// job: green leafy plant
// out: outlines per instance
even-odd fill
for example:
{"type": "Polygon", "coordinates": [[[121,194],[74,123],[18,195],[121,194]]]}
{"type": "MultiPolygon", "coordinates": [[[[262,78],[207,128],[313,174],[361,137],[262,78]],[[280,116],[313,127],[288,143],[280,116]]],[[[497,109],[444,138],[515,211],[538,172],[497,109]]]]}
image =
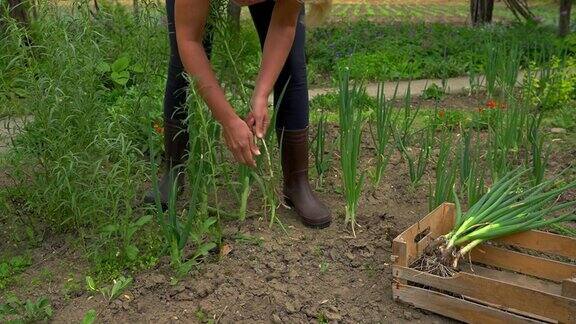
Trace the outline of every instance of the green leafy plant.
{"type": "Polygon", "coordinates": [[[488,126],[489,128],[488,151],[488,160],[491,173],[493,180],[498,179],[505,173],[511,170],[511,163],[517,160],[519,152],[525,141],[526,135],[527,124],[529,113],[528,109],[523,103],[518,101],[513,97],[508,97],[507,103],[500,103],[493,101],[488,102],[488,109],[493,111],[493,118],[488,126]]]}
{"type": "Polygon", "coordinates": [[[435,83],[432,84],[426,87],[422,94],[422,98],[430,100],[439,101],[446,95],[445,89],[442,88],[442,87],[435,83]]]}
{"type": "Polygon", "coordinates": [[[137,231],[150,222],[152,219],[152,215],[144,215],[136,220],[135,222],[129,222],[126,224],[110,224],[103,227],[101,233],[105,242],[117,237],[121,243],[121,248],[118,254],[120,254],[125,257],[130,261],[136,260],[139,250],[133,242],[133,238],[137,231]]]}
{"type": "Polygon", "coordinates": [[[126,86],[130,80],[133,74],[140,74],[144,72],[144,69],[139,63],[133,64],[131,60],[128,56],[122,56],[117,59],[111,64],[104,62],[100,62],[96,67],[97,72],[107,75],[116,85],[121,86],[126,86]]]}
{"type": "Polygon", "coordinates": [[[48,321],[53,315],[53,310],[47,297],[40,297],[35,301],[28,300],[22,301],[15,297],[9,297],[4,304],[0,304],[0,321],[4,321],[16,323],[27,323],[44,321],[48,321]]]}
{"type": "Polygon", "coordinates": [[[453,109],[435,109],[428,112],[425,116],[424,122],[428,126],[436,128],[456,129],[462,126],[466,126],[470,123],[470,119],[468,115],[462,111],[453,109]]]}
{"type": "MultiPolygon", "coordinates": [[[[187,216],[185,222],[180,221],[180,216],[176,206],[176,181],[174,181],[170,193],[168,207],[165,217],[159,198],[158,179],[153,179],[153,187],[157,196],[156,218],[161,227],[165,239],[169,247],[172,265],[179,274],[184,274],[190,271],[191,268],[197,264],[199,257],[207,255],[211,250],[217,246],[214,242],[204,242],[199,238],[203,235],[211,231],[211,227],[216,224],[217,219],[213,218],[208,218],[202,223],[203,216],[207,215],[208,208],[207,204],[206,195],[204,191],[206,185],[203,178],[203,163],[200,163],[200,169],[198,169],[196,175],[193,180],[190,190],[190,197],[189,208],[182,213],[187,216]],[[197,246],[197,251],[193,254],[191,258],[185,259],[184,249],[190,238],[201,244],[197,246]],[[193,232],[194,229],[200,230],[197,232],[193,232]],[[199,220],[201,222],[198,227],[199,220]]],[[[153,175],[156,168],[156,163],[153,159],[152,164],[153,175]]]]}
{"type": "Polygon", "coordinates": [[[121,276],[118,278],[113,280],[112,285],[98,288],[92,277],[88,276],[86,278],[86,282],[88,290],[94,292],[100,292],[108,302],[110,302],[116,299],[132,284],[133,280],[131,277],[127,277],[121,276]]]}
{"type": "Polygon", "coordinates": [[[0,290],[5,289],[9,283],[13,280],[15,276],[21,273],[29,267],[32,263],[31,257],[23,256],[14,256],[6,260],[0,262],[0,290]]]}
{"type": "Polygon", "coordinates": [[[97,317],[97,314],[95,310],[93,309],[89,309],[91,310],[87,311],[83,318],[81,323],[84,324],[93,324],[95,321],[97,317]]]}
{"type": "Polygon", "coordinates": [[[549,62],[539,62],[540,64],[533,63],[528,70],[524,87],[530,102],[537,110],[543,112],[560,110],[566,106],[570,101],[576,97],[576,72],[573,70],[576,65],[573,58],[565,58],[553,57],[549,62]]]}

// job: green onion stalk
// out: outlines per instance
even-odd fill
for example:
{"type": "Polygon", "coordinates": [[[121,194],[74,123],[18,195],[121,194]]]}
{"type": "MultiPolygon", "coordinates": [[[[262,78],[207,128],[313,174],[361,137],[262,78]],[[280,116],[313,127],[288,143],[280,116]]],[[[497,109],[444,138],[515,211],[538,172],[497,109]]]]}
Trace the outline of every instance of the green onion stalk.
{"type": "Polygon", "coordinates": [[[350,71],[347,67],[341,75],[340,86],[340,103],[339,107],[340,139],[340,159],[342,171],[344,191],[346,202],[346,210],[345,223],[350,225],[355,236],[356,216],[358,204],[364,181],[364,173],[358,174],[362,131],[365,121],[361,107],[357,107],[357,98],[364,90],[361,86],[355,85],[350,87],[350,71]]]}
{"type": "Polygon", "coordinates": [[[413,187],[418,185],[424,174],[431,154],[435,128],[430,126],[420,131],[421,135],[420,140],[420,147],[414,156],[405,146],[402,140],[396,142],[402,155],[407,161],[410,180],[413,187]]]}
{"type": "Polygon", "coordinates": [[[540,127],[543,117],[542,113],[530,117],[530,120],[528,134],[528,141],[530,144],[531,159],[533,179],[536,185],[543,181],[545,175],[546,167],[550,153],[550,146],[545,147],[545,137],[541,133],[540,127]]]}
{"type": "Polygon", "coordinates": [[[493,98],[495,94],[496,89],[498,60],[498,49],[496,48],[494,40],[490,39],[485,48],[486,62],[483,66],[484,78],[487,94],[489,98],[493,98]]]}
{"type": "Polygon", "coordinates": [[[474,146],[472,144],[473,130],[466,130],[462,136],[459,147],[460,169],[460,184],[461,192],[466,194],[467,201],[467,205],[472,206],[484,195],[485,191],[484,181],[485,175],[485,169],[480,167],[480,155],[478,151],[479,143],[479,137],[476,133],[474,146]]]}
{"type": "Polygon", "coordinates": [[[315,161],[315,166],[317,173],[318,177],[316,185],[317,188],[321,188],[323,185],[323,181],[324,175],[328,170],[330,166],[330,154],[325,153],[326,151],[326,133],[327,117],[324,109],[321,109],[319,113],[319,117],[316,129],[316,135],[314,141],[314,148],[313,153],[315,161]]]}
{"type": "Polygon", "coordinates": [[[449,233],[440,237],[438,242],[441,262],[445,265],[450,265],[455,268],[460,258],[470,252],[473,248],[486,241],[563,222],[576,220],[576,216],[574,208],[576,201],[559,202],[558,197],[568,190],[576,188],[576,181],[561,185],[558,182],[558,177],[546,180],[534,186],[532,180],[522,180],[529,170],[522,167],[508,173],[494,183],[490,189],[476,204],[472,205],[466,213],[462,212],[455,188],[452,192],[456,207],[455,225],[449,233]]]}
{"type": "MultiPolygon", "coordinates": [[[[419,104],[414,110],[412,106],[411,84],[409,82],[404,98],[403,107],[399,114],[398,119],[398,127],[394,130],[394,134],[398,150],[402,151],[402,147],[405,147],[409,145],[411,135],[413,135],[411,131],[412,131],[415,119],[418,115],[420,108],[419,104]]],[[[398,83],[395,87],[398,88],[398,83]]]]}
{"type": "MultiPolygon", "coordinates": [[[[274,170],[271,157],[271,151],[268,144],[273,142],[274,131],[275,127],[269,127],[265,135],[262,139],[255,138],[257,145],[263,149],[263,154],[256,157],[257,169],[251,173],[262,192],[266,208],[266,204],[270,212],[270,227],[272,227],[274,223],[277,223],[284,232],[287,232],[283,224],[277,216],[276,210],[280,206],[283,195],[278,191],[279,185],[279,179],[274,170]]],[[[276,125],[277,112],[282,101],[288,84],[290,80],[289,78],[279,96],[279,97],[270,120],[270,125],[276,125]]],[[[279,142],[283,144],[283,133],[280,134],[279,142]]]]}
{"type": "Polygon", "coordinates": [[[520,70],[522,54],[523,54],[521,49],[518,45],[513,43],[514,44],[506,44],[499,46],[500,48],[496,50],[499,57],[497,60],[498,65],[497,68],[498,71],[496,75],[497,83],[502,94],[512,94],[518,82],[518,74],[520,70]]]}
{"type": "MultiPolygon", "coordinates": [[[[221,78],[225,80],[231,90],[229,96],[230,102],[234,101],[236,106],[245,108],[238,112],[245,115],[250,109],[250,86],[245,83],[245,71],[240,69],[237,63],[240,57],[243,53],[244,44],[238,41],[236,34],[236,28],[227,17],[227,12],[226,10],[228,1],[220,0],[211,2],[210,15],[208,20],[208,24],[214,35],[220,39],[219,48],[223,54],[222,59],[224,60],[222,65],[221,78]]],[[[253,180],[257,181],[253,175],[257,175],[252,169],[244,165],[238,165],[238,181],[233,183],[227,173],[224,173],[225,180],[238,202],[238,216],[241,221],[245,220],[247,216],[248,201],[252,191],[253,180]],[[238,188],[233,188],[233,184],[238,188]]],[[[260,181],[260,187],[266,186],[264,182],[260,181]]],[[[263,190],[264,194],[269,190],[263,190]]]]}
{"type": "Polygon", "coordinates": [[[374,185],[377,186],[380,182],[383,174],[389,162],[392,152],[389,143],[394,131],[399,114],[394,115],[394,111],[392,101],[395,99],[398,88],[398,82],[396,85],[395,91],[392,100],[386,100],[384,83],[380,83],[378,86],[377,99],[377,106],[374,112],[375,121],[374,124],[376,129],[370,128],[373,141],[375,143],[376,151],[376,168],[373,180],[374,185]]]}
{"type": "Polygon", "coordinates": [[[438,158],[436,164],[436,168],[435,172],[436,178],[436,182],[433,189],[431,183],[429,189],[429,210],[432,210],[444,202],[449,202],[453,200],[452,189],[455,184],[457,176],[457,170],[458,164],[456,160],[452,159],[451,148],[453,144],[453,137],[451,133],[445,132],[440,139],[440,146],[438,158]]]}

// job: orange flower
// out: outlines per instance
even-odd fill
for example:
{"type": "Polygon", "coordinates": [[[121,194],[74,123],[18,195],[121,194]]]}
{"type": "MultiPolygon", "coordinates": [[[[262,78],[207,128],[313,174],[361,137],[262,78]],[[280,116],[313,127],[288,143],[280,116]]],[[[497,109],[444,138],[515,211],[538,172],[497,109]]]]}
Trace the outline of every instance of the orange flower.
{"type": "Polygon", "coordinates": [[[155,131],[159,134],[163,134],[164,132],[164,128],[158,123],[154,123],[154,125],[153,126],[155,131]]]}
{"type": "Polygon", "coordinates": [[[493,109],[497,107],[497,102],[491,99],[487,102],[486,106],[490,109],[493,109]]]}
{"type": "Polygon", "coordinates": [[[446,114],[445,110],[441,110],[439,111],[438,112],[438,116],[440,119],[444,119],[446,114]]]}

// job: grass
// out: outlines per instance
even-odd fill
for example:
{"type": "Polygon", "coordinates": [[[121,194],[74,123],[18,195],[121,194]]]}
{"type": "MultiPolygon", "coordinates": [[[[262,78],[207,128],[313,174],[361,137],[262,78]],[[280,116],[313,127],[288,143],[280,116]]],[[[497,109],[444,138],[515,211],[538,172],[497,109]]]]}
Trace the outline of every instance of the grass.
{"type": "Polygon", "coordinates": [[[0,291],[1,291],[9,287],[10,284],[16,279],[17,275],[25,271],[32,263],[31,258],[26,256],[19,255],[8,258],[4,259],[5,260],[0,259],[0,291]]]}

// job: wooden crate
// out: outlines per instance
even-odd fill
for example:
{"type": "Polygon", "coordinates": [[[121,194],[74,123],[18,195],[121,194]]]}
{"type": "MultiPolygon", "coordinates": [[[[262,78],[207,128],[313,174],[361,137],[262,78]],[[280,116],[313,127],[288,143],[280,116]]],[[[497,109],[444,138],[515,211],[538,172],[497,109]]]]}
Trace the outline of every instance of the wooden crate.
{"type": "Polygon", "coordinates": [[[422,254],[425,248],[437,237],[448,232],[453,227],[455,212],[454,204],[445,203],[393,240],[393,294],[394,298],[417,307],[468,323],[576,323],[576,265],[558,261],[542,256],[536,256],[520,252],[515,247],[532,250],[576,260],[576,239],[545,232],[533,231],[513,235],[497,240],[512,248],[498,247],[489,243],[479,246],[469,254],[473,265],[463,264],[461,271],[451,277],[442,277],[414,269],[410,267],[422,254]]]}

